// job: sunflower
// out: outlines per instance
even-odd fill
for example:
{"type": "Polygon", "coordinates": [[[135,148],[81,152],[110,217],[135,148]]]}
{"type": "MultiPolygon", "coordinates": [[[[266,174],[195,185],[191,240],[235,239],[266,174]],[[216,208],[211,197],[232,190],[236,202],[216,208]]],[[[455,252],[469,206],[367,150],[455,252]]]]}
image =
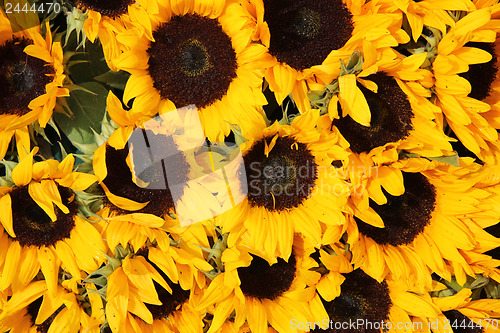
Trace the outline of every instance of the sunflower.
{"type": "Polygon", "coordinates": [[[408,23],[413,41],[417,42],[420,37],[425,26],[433,27],[440,30],[442,33],[446,33],[447,26],[452,27],[456,24],[447,11],[471,11],[476,9],[470,0],[453,0],[437,2],[430,0],[416,1],[412,0],[398,3],[386,0],[383,0],[376,3],[376,5],[372,3],[374,11],[382,13],[399,13],[404,16],[408,23]]]}
{"type": "Polygon", "coordinates": [[[83,24],[83,30],[86,36],[93,44],[98,37],[102,45],[106,61],[111,70],[118,71],[112,60],[128,49],[126,45],[117,38],[117,34],[127,32],[145,36],[152,40],[152,28],[149,19],[144,19],[151,15],[158,15],[158,6],[156,0],[138,0],[140,1],[126,0],[108,1],[104,2],[95,0],[74,0],[74,5],[80,10],[84,11],[85,20],[83,24]]]}
{"type": "Polygon", "coordinates": [[[409,41],[408,35],[400,29],[402,19],[398,15],[370,13],[363,0],[345,1],[337,0],[307,1],[248,0],[242,3],[253,10],[255,30],[254,38],[261,40],[269,49],[269,54],[274,58],[274,64],[266,70],[265,78],[280,105],[287,95],[291,94],[300,111],[311,109],[307,94],[311,86],[330,84],[339,75],[341,68],[339,60],[346,61],[354,51],[361,49],[372,56],[382,50],[409,41]]]}
{"type": "Polygon", "coordinates": [[[497,299],[487,299],[471,300],[472,291],[466,287],[451,296],[443,297],[433,297],[432,300],[440,310],[442,312],[436,320],[424,322],[415,317],[413,322],[420,322],[421,326],[428,329],[430,328],[434,332],[442,332],[448,329],[454,329],[452,331],[476,333],[489,333],[498,332],[498,318],[500,318],[500,301],[497,299]]]}
{"type": "Polygon", "coordinates": [[[12,187],[3,187],[0,199],[1,246],[7,253],[1,264],[0,290],[12,287],[13,292],[21,289],[26,285],[41,271],[47,282],[48,289],[53,295],[57,288],[57,278],[60,266],[64,269],[78,282],[81,278],[81,270],[88,272],[95,271],[105,259],[105,245],[97,229],[92,225],[78,216],[78,205],[72,190],[83,191],[96,181],[95,176],[78,172],[72,172],[75,158],[70,154],[60,163],[54,160],[33,163],[33,157],[37,150],[35,147],[12,171],[12,187]]]}
{"type": "Polygon", "coordinates": [[[125,248],[130,244],[133,249],[140,249],[152,243],[163,244],[168,249],[167,245],[171,243],[177,245],[179,249],[172,247],[170,251],[172,256],[177,260],[181,261],[184,252],[203,258],[203,248],[210,248],[209,237],[215,234],[214,224],[209,221],[194,224],[186,227],[181,227],[177,220],[168,217],[162,218],[149,214],[132,213],[128,214],[118,214],[114,212],[108,207],[104,207],[97,215],[106,221],[106,224],[102,231],[102,236],[106,241],[112,253],[115,254],[117,246],[121,246],[125,248]]]}
{"type": "Polygon", "coordinates": [[[227,318],[231,317],[231,321],[238,328],[244,325],[245,318],[251,333],[268,332],[268,324],[279,332],[289,332],[292,319],[302,323],[313,321],[321,316],[312,310],[313,303],[318,302],[319,298],[315,294],[315,289],[307,285],[315,283],[321,274],[310,270],[318,265],[309,255],[315,250],[307,245],[300,237],[296,236],[293,245],[292,254],[286,260],[279,258],[274,260],[258,249],[252,249],[237,245],[225,249],[220,258],[224,266],[223,271],[212,280],[199,304],[198,309],[205,309],[215,304],[212,323],[208,332],[217,332],[227,318]]]}
{"type": "MultiPolygon", "coordinates": [[[[35,19],[29,26],[35,27],[13,33],[9,19],[0,8],[0,73],[0,83],[3,88],[0,94],[0,160],[4,157],[12,138],[16,138],[18,152],[22,157],[30,151],[30,143],[28,125],[38,120],[41,127],[45,127],[52,115],[58,97],[70,96],[68,89],[62,87],[64,79],[63,52],[60,42],[53,42],[51,31],[47,22],[45,39],[41,36],[38,18],[21,12],[18,18],[19,22],[30,22],[35,19]]],[[[21,1],[20,6],[27,2],[21,1]]]]}
{"type": "MultiPolygon", "coordinates": [[[[395,281],[383,281],[379,282],[369,276],[360,269],[344,274],[341,284],[334,280],[325,280],[324,287],[325,294],[318,290],[321,296],[321,306],[328,315],[316,323],[316,327],[310,331],[315,333],[324,332],[359,332],[376,333],[382,330],[392,332],[400,331],[404,328],[409,329],[412,325],[411,315],[423,318],[437,318],[439,314],[437,307],[433,304],[429,295],[417,295],[395,281]],[[332,295],[327,289],[339,291],[336,295],[332,295]]],[[[332,261],[337,259],[328,258],[335,255],[329,255],[324,250],[320,260],[332,261]]]]}
{"type": "Polygon", "coordinates": [[[205,287],[206,277],[200,270],[211,270],[212,266],[201,258],[170,246],[168,242],[159,242],[154,246],[145,247],[133,253],[127,249],[117,252],[121,257],[119,261],[112,264],[113,272],[107,276],[106,313],[109,326],[113,332],[130,332],[145,331],[149,329],[156,331],[178,332],[182,327],[182,332],[201,332],[203,325],[203,311],[197,311],[196,306],[201,298],[201,289],[205,287]]]}
{"type": "Polygon", "coordinates": [[[182,227],[212,217],[218,206],[222,209],[227,198],[221,195],[220,185],[226,186],[223,175],[216,172],[213,167],[208,167],[217,154],[211,152],[210,147],[206,145],[196,109],[192,108],[184,108],[164,114],[154,119],[148,117],[133,108],[127,111],[123,109],[120,101],[113,93],[108,94],[107,109],[113,121],[119,126],[95,152],[93,158],[93,168],[106,194],[105,202],[111,210],[119,215],[131,213],[136,214],[134,219],[145,222],[148,215],[152,226],[160,223],[158,217],[164,218],[169,227],[174,227],[173,216],[182,227]],[[205,203],[193,209],[191,201],[197,201],[205,203]]]}
{"type": "Polygon", "coordinates": [[[175,199],[164,175],[165,164],[160,161],[151,160],[149,154],[156,149],[160,149],[177,153],[169,158],[167,175],[169,180],[175,180],[175,184],[186,184],[189,179],[188,175],[190,170],[186,157],[180,149],[170,134],[165,132],[166,128],[159,128],[164,132],[158,132],[156,128],[145,127],[149,122],[144,127],[140,127],[135,131],[131,132],[130,137],[123,140],[120,148],[113,147],[108,143],[113,143],[114,136],[121,128],[111,135],[110,140],[99,148],[94,155],[94,170],[106,195],[107,202],[117,213],[127,213],[131,212],[149,214],[162,217],[174,212],[175,199]],[[145,136],[151,148],[139,146],[145,136]],[[137,167],[145,167],[140,174],[137,167]]]}
{"type": "Polygon", "coordinates": [[[231,1],[224,1],[208,4],[195,0],[190,0],[179,4],[167,2],[158,4],[160,12],[159,16],[150,15],[149,19],[153,32],[153,41],[143,35],[119,34],[118,38],[127,42],[132,48],[113,61],[117,67],[132,74],[125,87],[124,100],[126,104],[134,97],[134,106],[139,110],[148,110],[152,116],[158,112],[163,113],[193,104],[197,107],[203,128],[210,141],[221,141],[231,130],[230,124],[238,124],[245,135],[259,134],[257,129],[265,124],[261,106],[267,103],[261,90],[263,69],[269,61],[265,47],[257,43],[251,43],[250,15],[238,4],[231,1]]]}
{"type": "Polygon", "coordinates": [[[56,331],[64,329],[65,332],[99,332],[99,327],[104,321],[104,309],[101,296],[97,294],[95,286],[89,284],[86,289],[81,285],[78,291],[74,292],[68,290],[58,285],[56,293],[52,295],[48,290],[47,282],[42,280],[29,283],[22,291],[14,293],[6,304],[0,317],[0,328],[2,331],[9,330],[12,332],[43,332],[56,331]]]}
{"type": "MultiPolygon", "coordinates": [[[[426,58],[425,53],[404,57],[393,51],[385,53],[384,59],[370,63],[359,57],[356,62],[361,62],[369,67],[349,75],[344,69],[340,77],[331,84],[338,87],[338,95],[331,96],[328,105],[328,113],[332,123],[350,144],[351,150],[357,154],[365,153],[376,157],[383,152],[393,149],[404,150],[414,154],[431,157],[453,154],[449,140],[435,122],[436,116],[441,111],[426,99],[432,95],[426,88],[432,84],[432,74],[427,70],[419,69],[426,58]]],[[[354,55],[350,60],[355,60],[354,55]]]]}
{"type": "MultiPolygon", "coordinates": [[[[348,242],[351,246],[354,260],[371,276],[380,281],[388,276],[396,280],[404,280],[411,289],[422,290],[430,288],[432,271],[448,281],[453,273],[460,282],[464,282],[467,275],[474,276],[477,271],[469,264],[467,253],[485,247],[492,248],[492,239],[474,219],[485,219],[483,211],[495,208],[495,194],[475,187],[478,177],[470,177],[481,167],[466,159],[462,159],[462,167],[456,167],[440,162],[431,162],[419,159],[410,159],[400,161],[391,167],[398,165],[400,178],[393,178],[391,184],[386,179],[383,190],[379,184],[368,190],[374,192],[366,210],[359,206],[352,205],[353,215],[348,218],[348,242]]],[[[482,264],[491,268],[496,265],[494,261],[488,260],[482,264]]],[[[489,225],[496,223],[495,216],[488,216],[489,225]]]]}
{"type": "Polygon", "coordinates": [[[322,243],[322,228],[331,225],[338,226],[344,222],[341,210],[346,201],[347,185],[340,179],[336,169],[330,164],[335,160],[346,159],[347,153],[341,145],[336,146],[340,136],[333,134],[322,134],[314,128],[319,118],[319,110],[313,110],[293,119],[292,125],[281,125],[276,122],[271,126],[264,129],[261,134],[241,146],[246,172],[248,195],[239,205],[223,214],[220,222],[224,232],[234,232],[235,238],[240,236],[236,230],[246,234],[247,245],[252,248],[263,248],[266,255],[287,258],[290,254],[294,233],[302,233],[314,246],[322,243]]]}
{"type": "Polygon", "coordinates": [[[494,163],[497,157],[491,152],[499,148],[491,148],[498,139],[497,125],[498,110],[494,105],[496,97],[495,88],[497,73],[497,62],[495,50],[496,36],[496,19],[492,19],[492,14],[497,14],[500,8],[496,5],[484,7],[473,11],[462,17],[458,16],[456,24],[444,34],[436,30],[431,30],[429,38],[433,41],[433,45],[427,44],[432,48],[430,61],[435,80],[433,90],[436,96],[435,102],[443,111],[441,124],[447,124],[456,136],[468,150],[487,163],[494,163]]]}

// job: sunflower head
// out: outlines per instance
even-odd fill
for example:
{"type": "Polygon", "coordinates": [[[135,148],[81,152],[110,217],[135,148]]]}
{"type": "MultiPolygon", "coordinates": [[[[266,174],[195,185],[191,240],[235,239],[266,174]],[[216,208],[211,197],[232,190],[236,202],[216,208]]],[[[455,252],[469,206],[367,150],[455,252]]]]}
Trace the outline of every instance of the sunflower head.
{"type": "MultiPolygon", "coordinates": [[[[392,304],[387,284],[385,281],[380,283],[365,274],[362,270],[359,269],[345,275],[345,280],[341,286],[341,294],[331,302],[327,302],[323,301],[324,306],[331,320],[335,322],[356,322],[361,319],[371,323],[381,323],[387,321],[392,304]]],[[[379,331],[373,328],[347,329],[337,329],[334,327],[326,330],[326,332],[367,332],[374,333],[379,331]]],[[[325,330],[316,329],[312,332],[320,332],[325,330]]]]}
{"type": "Polygon", "coordinates": [[[154,82],[154,86],[159,92],[163,99],[171,100],[175,105],[180,107],[193,104],[200,108],[204,108],[223,98],[236,75],[237,64],[236,54],[232,46],[230,37],[224,32],[219,22],[215,19],[195,14],[189,14],[182,16],[175,16],[169,21],[159,26],[153,34],[154,40],[147,51],[149,55],[149,73],[154,82]],[[203,90],[190,89],[194,87],[203,87],[203,90]]]}
{"type": "Polygon", "coordinates": [[[85,10],[91,10],[100,13],[101,15],[113,18],[119,17],[121,15],[127,13],[129,4],[130,5],[136,2],[132,0],[115,0],[109,1],[87,0],[72,0],[75,6],[81,8],[85,10]]]}
{"type": "Polygon", "coordinates": [[[55,207],[56,220],[54,222],[47,214],[33,199],[30,195],[27,186],[14,188],[10,194],[12,202],[11,210],[12,208],[13,229],[17,240],[21,246],[47,246],[56,244],[59,241],[70,237],[71,232],[75,226],[74,219],[76,215],[78,205],[75,199],[75,196],[71,189],[59,186],[56,187],[61,199],[61,203],[68,209],[64,213],[60,208],[55,207]]]}
{"type": "Polygon", "coordinates": [[[305,144],[299,142],[291,136],[280,137],[277,135],[273,137],[266,137],[258,141],[244,156],[245,164],[249,186],[249,194],[248,199],[251,206],[262,207],[270,211],[282,211],[298,207],[301,203],[309,197],[317,179],[317,166],[314,156],[305,144]]]}
{"type": "Polygon", "coordinates": [[[385,228],[378,228],[368,224],[355,217],[360,233],[370,237],[376,242],[381,245],[389,244],[395,246],[410,244],[424,229],[430,222],[435,207],[436,195],[434,187],[422,173],[411,173],[403,172],[404,185],[405,191],[401,196],[393,196],[383,190],[387,200],[386,204],[379,205],[370,199],[370,206],[383,220],[385,228]]]}
{"type": "Polygon", "coordinates": [[[293,281],[294,281],[297,269],[295,256],[293,253],[287,261],[279,258],[277,262],[271,265],[263,258],[253,255],[250,266],[237,268],[241,283],[240,287],[244,295],[262,300],[265,299],[274,300],[280,296],[291,287],[293,281]]]}
{"type": "Polygon", "coordinates": [[[67,238],[74,226],[74,218],[77,212],[77,204],[73,190],[84,190],[97,180],[95,176],[72,171],[75,159],[72,155],[68,155],[66,159],[60,163],[54,160],[33,163],[33,155],[37,152],[36,148],[30,153],[12,170],[12,181],[15,186],[5,193],[0,199],[2,206],[2,212],[0,216],[0,221],[11,238],[15,238],[22,246],[32,246],[52,245],[61,240],[67,238]]]}
{"type": "MultiPolygon", "coordinates": [[[[412,129],[412,119],[414,116],[410,103],[406,94],[400,88],[395,79],[382,72],[380,72],[366,77],[366,79],[375,82],[378,88],[377,94],[358,83],[358,87],[362,92],[368,104],[371,116],[371,121],[369,126],[365,126],[355,121],[348,115],[338,119],[334,119],[332,123],[349,142],[352,151],[359,154],[364,152],[368,152],[377,147],[383,146],[388,143],[395,142],[406,138],[412,129]]],[[[341,110],[340,101],[338,106],[341,110]]]]}
{"type": "Polygon", "coordinates": [[[269,52],[280,61],[299,71],[322,63],[332,50],[339,50],[351,38],[354,27],[352,15],[341,0],[329,1],[311,1],[307,0],[289,1],[264,0],[264,21],[268,24],[270,35],[269,52]]]}
{"type": "Polygon", "coordinates": [[[5,42],[0,48],[0,83],[4,88],[0,93],[0,114],[11,114],[21,116],[31,111],[28,106],[31,101],[37,97],[44,94],[46,85],[52,81],[55,73],[54,68],[41,59],[27,55],[24,51],[25,47],[34,43],[31,40],[24,38],[15,38],[5,42]]]}

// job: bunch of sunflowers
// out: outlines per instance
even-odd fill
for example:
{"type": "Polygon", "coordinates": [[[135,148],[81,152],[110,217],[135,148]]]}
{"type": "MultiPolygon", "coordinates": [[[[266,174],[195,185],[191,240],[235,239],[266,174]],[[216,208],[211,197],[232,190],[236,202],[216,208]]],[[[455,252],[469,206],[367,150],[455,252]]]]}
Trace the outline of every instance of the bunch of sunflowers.
{"type": "Polygon", "coordinates": [[[83,0],[46,1],[3,0],[0,19],[0,332],[225,332],[399,332],[500,332],[500,71],[500,5],[497,0],[83,0]]]}

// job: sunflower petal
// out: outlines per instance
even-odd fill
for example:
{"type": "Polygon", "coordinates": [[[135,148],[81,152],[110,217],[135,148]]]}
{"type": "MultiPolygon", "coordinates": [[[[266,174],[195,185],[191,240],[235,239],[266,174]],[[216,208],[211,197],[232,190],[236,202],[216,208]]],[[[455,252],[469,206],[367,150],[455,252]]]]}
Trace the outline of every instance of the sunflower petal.
{"type": "Polygon", "coordinates": [[[15,238],[16,236],[13,229],[12,205],[10,194],[7,194],[0,198],[0,222],[3,226],[3,227],[11,237],[15,238]]]}
{"type": "Polygon", "coordinates": [[[17,186],[23,186],[27,185],[31,182],[32,178],[33,158],[34,154],[36,154],[38,150],[38,147],[35,147],[25,158],[21,160],[21,161],[12,171],[12,179],[17,186]]]}

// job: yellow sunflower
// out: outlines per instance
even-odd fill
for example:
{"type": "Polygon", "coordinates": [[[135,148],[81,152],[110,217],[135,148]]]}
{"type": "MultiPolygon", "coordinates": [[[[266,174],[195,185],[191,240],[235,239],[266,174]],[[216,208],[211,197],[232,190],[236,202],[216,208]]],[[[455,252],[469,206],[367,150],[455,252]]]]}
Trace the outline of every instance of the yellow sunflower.
{"type": "Polygon", "coordinates": [[[341,179],[332,164],[333,160],[346,160],[347,154],[343,142],[339,142],[339,135],[320,133],[315,127],[319,117],[319,110],[312,110],[295,118],[290,125],[281,125],[276,122],[271,126],[262,130],[261,134],[241,146],[246,172],[248,195],[238,206],[221,215],[220,224],[224,232],[233,232],[230,237],[239,238],[244,234],[248,246],[254,249],[261,248],[269,257],[278,256],[287,258],[291,252],[294,233],[302,233],[314,247],[322,243],[322,230],[330,225],[336,226],[343,224],[344,220],[341,212],[347,196],[347,186],[341,179]]]}
{"type": "Polygon", "coordinates": [[[202,331],[204,311],[195,310],[201,296],[201,289],[205,287],[206,277],[200,270],[210,271],[213,267],[202,258],[197,257],[170,246],[168,242],[159,241],[155,246],[145,247],[134,253],[123,249],[118,253],[121,257],[119,261],[111,263],[114,270],[107,276],[106,315],[109,326],[113,332],[140,332],[149,330],[171,332],[191,332],[196,333],[202,331]]]}
{"type": "Polygon", "coordinates": [[[73,293],[60,286],[58,286],[55,294],[50,294],[46,281],[36,281],[29,284],[22,290],[15,293],[4,306],[3,311],[0,315],[0,329],[3,331],[10,330],[10,332],[47,332],[52,331],[74,333],[79,332],[100,333],[100,326],[104,321],[104,312],[103,302],[100,295],[95,292],[96,290],[94,286],[89,285],[88,289],[80,288],[80,293],[73,293]]]}
{"type": "Polygon", "coordinates": [[[205,142],[205,137],[197,118],[197,111],[192,108],[177,110],[174,117],[174,111],[152,119],[133,108],[125,112],[120,101],[113,93],[108,95],[107,108],[112,120],[119,126],[95,152],[93,158],[94,172],[106,194],[105,202],[108,209],[104,216],[113,220],[133,221],[141,226],[157,228],[162,226],[173,233],[182,233],[188,229],[195,230],[199,227],[183,228],[187,223],[182,224],[192,216],[191,223],[200,222],[208,218],[212,218],[217,208],[224,204],[224,196],[213,194],[221,192],[219,184],[227,185],[223,179],[208,167],[213,156],[205,142]],[[193,209],[191,201],[203,202],[193,209]],[[123,215],[130,214],[134,215],[127,217],[123,215]],[[208,177],[208,181],[202,181],[208,177]]]}
{"type": "Polygon", "coordinates": [[[70,154],[60,163],[54,159],[33,163],[33,157],[37,150],[35,147],[11,172],[12,187],[2,187],[0,195],[0,221],[2,225],[0,243],[6,254],[0,264],[1,275],[0,282],[0,290],[11,288],[15,291],[23,288],[41,271],[47,282],[48,289],[52,294],[56,292],[58,282],[57,278],[60,266],[78,282],[81,278],[81,270],[88,272],[95,271],[105,259],[105,245],[97,229],[91,224],[78,216],[78,204],[72,190],[83,191],[96,181],[95,176],[78,172],[72,172],[75,158],[70,154]]]}
{"type": "Polygon", "coordinates": [[[383,59],[365,59],[354,53],[349,62],[361,62],[366,68],[356,70],[355,64],[353,70],[343,69],[340,77],[332,83],[339,95],[332,95],[328,103],[328,113],[333,125],[337,128],[350,144],[351,150],[358,154],[364,153],[375,156],[393,149],[403,150],[419,155],[433,157],[453,154],[449,140],[435,121],[440,109],[430,103],[427,98],[431,97],[431,93],[427,88],[432,86],[432,74],[427,70],[419,68],[427,58],[425,53],[404,57],[393,50],[384,52],[383,59]]]}
{"type": "Polygon", "coordinates": [[[127,0],[108,1],[84,0],[78,0],[74,2],[77,8],[77,15],[85,18],[83,25],[84,38],[83,43],[87,37],[93,44],[97,37],[102,45],[106,61],[110,69],[114,71],[118,70],[112,61],[123,52],[129,49],[126,45],[117,38],[117,34],[124,33],[144,35],[152,41],[152,27],[148,15],[159,15],[158,5],[156,0],[141,0],[137,1],[127,0]]]}
{"type": "Polygon", "coordinates": [[[148,19],[153,29],[153,40],[148,39],[145,35],[127,33],[118,34],[117,38],[126,42],[131,48],[113,61],[117,67],[132,74],[125,88],[124,101],[127,105],[134,98],[134,107],[140,111],[147,110],[150,115],[167,112],[179,107],[183,107],[194,104],[199,111],[200,119],[207,137],[212,141],[221,141],[231,130],[230,124],[238,124],[245,135],[258,134],[257,128],[264,125],[264,120],[261,106],[267,103],[261,90],[263,73],[263,69],[269,61],[265,46],[251,42],[252,29],[249,25],[249,15],[243,7],[232,1],[221,1],[208,4],[197,0],[191,0],[180,3],[158,2],[159,16],[150,15],[148,19]]]}
{"type": "Polygon", "coordinates": [[[269,54],[274,58],[274,64],[266,70],[265,78],[280,105],[287,95],[291,94],[300,111],[305,111],[311,108],[307,95],[310,86],[330,84],[340,73],[341,67],[338,60],[346,61],[354,51],[360,49],[376,58],[379,51],[408,41],[409,37],[401,28],[401,17],[393,14],[380,14],[371,12],[364,0],[343,1],[339,0],[303,1],[250,0],[242,2],[254,16],[254,38],[259,40],[269,48],[269,54]]]}
{"type": "MultiPolygon", "coordinates": [[[[402,0],[393,1],[385,0],[375,2],[371,2],[374,11],[382,13],[399,13],[406,17],[411,33],[412,38],[416,43],[421,36],[424,26],[429,26],[438,29],[443,33],[447,31],[447,26],[452,27],[455,25],[455,21],[448,13],[448,11],[471,11],[475,9],[474,4],[469,0],[456,0],[438,1],[426,0],[420,1],[408,0],[410,1],[402,0]]],[[[493,1],[487,0],[491,3],[493,1]]]]}
{"type": "MultiPolygon", "coordinates": [[[[0,66],[1,70],[0,81],[3,88],[0,97],[0,160],[4,157],[12,138],[16,138],[18,152],[22,157],[30,151],[30,140],[27,126],[37,120],[41,127],[45,127],[52,115],[58,97],[69,96],[69,90],[62,87],[64,79],[63,52],[60,42],[53,42],[51,31],[47,22],[45,40],[41,35],[37,16],[23,13],[19,13],[19,21],[29,22],[27,26],[34,27],[13,33],[9,20],[0,8],[0,66]]],[[[20,6],[27,2],[21,1],[20,6]]]]}
{"type": "Polygon", "coordinates": [[[121,246],[126,248],[129,243],[133,249],[140,249],[152,243],[160,243],[168,249],[168,244],[172,243],[177,245],[177,247],[172,247],[170,251],[171,255],[174,259],[184,263],[182,259],[185,253],[189,253],[188,257],[193,256],[203,257],[204,252],[202,248],[210,248],[208,236],[213,236],[215,233],[214,225],[209,221],[202,223],[198,223],[184,227],[180,227],[178,221],[168,217],[162,218],[149,214],[134,213],[126,214],[118,214],[105,206],[97,215],[106,221],[106,223],[102,231],[102,236],[106,241],[112,253],[115,254],[117,246],[121,246]]]}
{"type": "Polygon", "coordinates": [[[342,266],[349,267],[352,271],[349,262],[339,265],[339,258],[346,258],[340,253],[321,251],[320,260],[327,272],[322,278],[317,287],[321,300],[316,311],[323,314],[322,319],[313,324],[314,332],[328,332],[357,331],[374,333],[384,331],[392,332],[413,331],[412,316],[423,318],[436,319],[439,314],[439,309],[433,304],[430,295],[416,294],[397,281],[386,280],[378,282],[359,269],[350,272],[343,269],[344,276],[339,274],[336,270],[342,266]],[[334,273],[340,275],[340,280],[326,277],[334,273]]]}
{"type": "Polygon", "coordinates": [[[226,319],[230,318],[236,329],[243,328],[246,321],[251,332],[258,333],[268,332],[268,325],[280,332],[292,332],[291,324],[295,320],[302,323],[314,321],[321,317],[321,313],[313,311],[314,304],[319,301],[314,288],[307,285],[316,283],[320,274],[311,270],[318,265],[309,255],[315,250],[306,246],[304,241],[298,235],[294,241],[292,254],[286,261],[280,258],[273,261],[259,249],[252,249],[237,245],[224,250],[220,258],[224,266],[223,271],[212,280],[198,306],[200,310],[208,308],[214,304],[213,317],[208,333],[219,332],[226,319]]]}
{"type": "MultiPolygon", "coordinates": [[[[367,209],[350,203],[353,215],[348,218],[348,242],[351,247],[354,259],[364,271],[379,281],[388,276],[396,280],[404,280],[410,288],[423,291],[431,287],[431,273],[436,273],[445,279],[450,280],[452,273],[463,284],[467,275],[473,276],[480,270],[485,271],[487,268],[469,264],[470,259],[467,253],[484,247],[493,248],[494,240],[474,219],[488,219],[490,225],[496,223],[495,219],[498,214],[484,214],[484,210],[495,210],[495,194],[475,186],[479,177],[470,175],[476,173],[481,166],[472,163],[471,159],[461,159],[461,167],[454,167],[448,164],[417,159],[407,159],[393,164],[390,168],[398,168],[396,177],[384,180],[382,190],[381,183],[368,189],[371,193],[367,209]]],[[[496,266],[496,261],[486,260],[481,263],[490,269],[496,266]]]]}
{"type": "Polygon", "coordinates": [[[486,163],[493,163],[497,158],[492,152],[494,143],[498,140],[497,125],[498,110],[494,105],[496,96],[495,87],[497,72],[496,61],[495,44],[498,27],[497,19],[491,17],[498,14],[500,6],[496,5],[481,8],[473,11],[462,17],[458,16],[456,24],[444,34],[436,30],[432,30],[433,36],[431,36],[433,53],[430,59],[435,80],[433,90],[435,94],[435,104],[442,108],[441,124],[449,127],[466,148],[486,163]]]}
{"type": "Polygon", "coordinates": [[[438,333],[451,331],[476,332],[480,332],[489,333],[498,332],[500,315],[500,300],[496,299],[487,299],[471,300],[472,290],[464,288],[451,296],[441,297],[433,297],[432,301],[442,312],[437,319],[428,321],[423,321],[419,318],[413,318],[414,322],[428,331],[430,329],[434,332],[438,333]]]}

